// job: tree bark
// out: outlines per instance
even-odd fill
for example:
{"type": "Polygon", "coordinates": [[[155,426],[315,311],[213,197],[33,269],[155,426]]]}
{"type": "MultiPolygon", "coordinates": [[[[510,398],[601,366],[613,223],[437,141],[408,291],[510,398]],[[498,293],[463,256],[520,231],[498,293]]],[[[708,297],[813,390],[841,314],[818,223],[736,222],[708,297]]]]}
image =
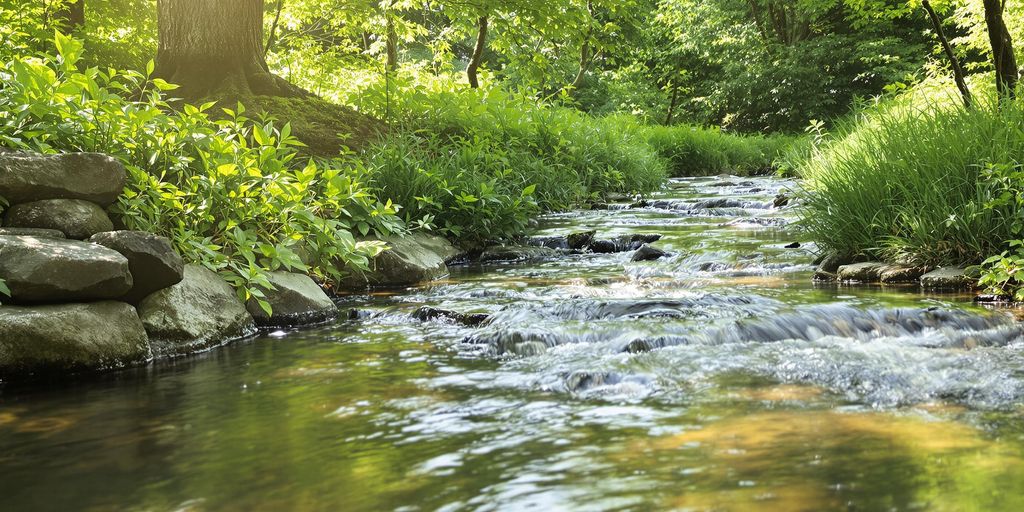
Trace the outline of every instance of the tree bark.
{"type": "Polygon", "coordinates": [[[993,54],[993,62],[995,66],[997,90],[1001,99],[1014,99],[1016,95],[1016,88],[1019,77],[1019,72],[1013,46],[1012,38],[1006,26],[1003,16],[1005,5],[1005,0],[983,0],[986,23],[993,54]]]}
{"type": "Polygon", "coordinates": [[[672,95],[665,122],[663,123],[667,126],[671,125],[674,119],[675,111],[678,105],[678,102],[680,91],[678,86],[672,85],[672,95]]]}
{"type": "Polygon", "coordinates": [[[392,13],[388,13],[387,17],[386,38],[387,68],[388,72],[394,72],[398,70],[398,38],[392,13]]]}
{"type": "Polygon", "coordinates": [[[953,72],[956,85],[962,96],[963,101],[966,108],[971,108],[972,102],[972,97],[969,89],[966,83],[964,73],[959,60],[955,53],[944,32],[940,19],[928,0],[923,0],[922,4],[930,19],[936,34],[950,63],[953,72]]]}
{"type": "Polygon", "coordinates": [[[54,15],[54,20],[57,30],[64,34],[69,35],[76,32],[84,26],[85,22],[85,0],[65,0],[54,15]]]}
{"type": "Polygon", "coordinates": [[[467,68],[467,76],[469,83],[472,88],[479,88],[478,71],[482,64],[484,52],[485,52],[489,24],[489,20],[487,16],[481,16],[478,21],[478,36],[474,52],[467,68]]]}
{"type": "Polygon", "coordinates": [[[158,0],[158,24],[159,40],[155,76],[181,86],[174,94],[188,101],[211,97],[239,97],[248,95],[305,96],[309,93],[270,73],[263,51],[264,0],[158,0]]]}

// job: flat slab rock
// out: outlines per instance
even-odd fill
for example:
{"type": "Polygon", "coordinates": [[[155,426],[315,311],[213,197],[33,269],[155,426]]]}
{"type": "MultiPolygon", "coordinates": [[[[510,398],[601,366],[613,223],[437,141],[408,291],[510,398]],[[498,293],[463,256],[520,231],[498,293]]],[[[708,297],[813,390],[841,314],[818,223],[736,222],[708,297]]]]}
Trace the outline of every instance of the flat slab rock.
{"type": "Polygon", "coordinates": [[[465,253],[454,247],[447,239],[423,233],[416,233],[405,237],[393,236],[380,239],[390,247],[371,261],[369,272],[355,271],[341,282],[343,287],[361,289],[377,287],[406,286],[441,279],[449,274],[448,264],[463,257],[465,253]]]}
{"type": "Polygon", "coordinates": [[[0,227],[0,236],[29,236],[42,238],[65,239],[67,238],[65,234],[59,230],[30,228],[4,228],[0,227]]]}
{"type": "Polygon", "coordinates": [[[0,236],[0,276],[11,290],[11,298],[18,303],[49,303],[117,299],[125,295],[134,286],[127,259],[115,251],[98,245],[76,241],[34,237],[0,236]]]}
{"type": "Polygon", "coordinates": [[[553,259],[560,255],[559,251],[548,247],[540,246],[492,246],[484,250],[479,257],[479,261],[485,263],[514,262],[535,262],[553,259]]]}
{"type": "Polygon", "coordinates": [[[169,239],[149,233],[137,231],[111,231],[97,234],[89,238],[89,242],[106,247],[119,253],[127,259],[134,282],[131,289],[121,300],[135,305],[151,294],[179,283],[184,277],[184,261],[175,251],[169,239]]]}
{"type": "Polygon", "coordinates": [[[57,155],[45,155],[26,153],[0,153],[0,195],[12,205],[49,199],[75,199],[87,201],[106,207],[114,203],[123,191],[127,182],[127,171],[117,160],[109,156],[95,153],[73,153],[57,155]]]}
{"type": "Polygon", "coordinates": [[[944,267],[925,274],[920,277],[921,286],[925,289],[930,290],[969,290],[977,287],[978,282],[977,278],[971,275],[966,269],[957,267],[944,267]]]}
{"type": "Polygon", "coordinates": [[[312,278],[303,274],[284,272],[275,272],[270,274],[268,279],[275,289],[271,290],[264,290],[266,301],[271,305],[272,313],[268,314],[254,298],[248,301],[246,305],[248,311],[255,320],[257,325],[267,327],[292,327],[320,323],[334,319],[338,314],[338,308],[322,289],[312,278]]]}
{"type": "Polygon", "coordinates": [[[925,268],[894,265],[878,262],[866,262],[840,266],[837,272],[837,278],[841,281],[850,281],[864,283],[881,283],[885,284],[916,283],[925,272],[925,268]]]}
{"type": "Polygon", "coordinates": [[[0,380],[10,380],[26,376],[54,373],[58,375],[81,370],[99,370],[117,368],[144,362],[152,357],[145,329],[134,308],[126,303],[106,301],[86,304],[51,305],[30,307],[0,306],[0,380]]]}
{"type": "Polygon", "coordinates": [[[14,228],[34,228],[60,231],[71,239],[83,240],[101,232],[113,231],[114,227],[109,215],[99,205],[87,201],[67,199],[54,199],[18,204],[8,209],[4,215],[4,226],[14,228]]]}
{"type": "Polygon", "coordinates": [[[215,273],[203,267],[188,264],[184,270],[184,278],[180,283],[150,295],[139,304],[138,311],[149,337],[155,354],[163,356],[186,355],[203,351],[230,341],[252,335],[255,331],[254,320],[231,287],[215,273]]]}

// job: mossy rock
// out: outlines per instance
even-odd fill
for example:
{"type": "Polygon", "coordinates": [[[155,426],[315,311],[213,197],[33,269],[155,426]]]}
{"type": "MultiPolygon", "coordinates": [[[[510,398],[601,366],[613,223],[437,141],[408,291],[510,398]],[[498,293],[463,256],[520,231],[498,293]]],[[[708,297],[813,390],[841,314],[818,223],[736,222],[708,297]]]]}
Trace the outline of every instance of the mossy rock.
{"type": "Polygon", "coordinates": [[[233,109],[238,101],[246,107],[246,116],[253,117],[260,115],[272,116],[279,124],[290,123],[292,134],[306,145],[301,151],[309,156],[328,158],[338,156],[344,147],[354,151],[358,151],[377,141],[386,129],[386,125],[381,121],[346,106],[335,104],[316,97],[245,96],[234,98],[224,98],[218,99],[222,106],[233,109]]]}

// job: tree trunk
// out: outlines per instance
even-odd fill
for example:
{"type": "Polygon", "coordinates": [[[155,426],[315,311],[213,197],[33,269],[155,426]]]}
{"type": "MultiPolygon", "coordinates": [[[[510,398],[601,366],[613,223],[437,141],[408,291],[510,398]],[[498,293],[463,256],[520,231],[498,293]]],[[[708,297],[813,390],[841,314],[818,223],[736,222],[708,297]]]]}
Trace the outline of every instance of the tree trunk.
{"type": "Polygon", "coordinates": [[[581,46],[578,72],[569,87],[570,91],[578,91],[582,86],[590,66],[594,59],[594,49],[590,43],[594,30],[594,10],[593,3],[588,0],[587,7],[590,24],[581,46]]]}
{"type": "Polygon", "coordinates": [[[158,0],[158,24],[159,40],[155,76],[181,86],[174,94],[188,101],[211,97],[237,97],[251,95],[291,96],[305,96],[309,93],[270,73],[263,53],[263,0],[158,0]]]}
{"type": "Polygon", "coordinates": [[[76,32],[84,26],[85,22],[85,0],[65,0],[54,15],[54,20],[57,30],[64,34],[69,35],[76,32]]]}
{"type": "Polygon", "coordinates": [[[663,123],[667,126],[671,125],[674,119],[675,111],[678,105],[679,95],[680,91],[678,86],[672,85],[672,95],[665,122],[663,123]]]}
{"type": "Polygon", "coordinates": [[[472,88],[479,88],[478,71],[482,64],[484,52],[486,47],[486,43],[488,31],[489,21],[487,16],[481,16],[478,21],[478,36],[474,52],[467,68],[467,76],[469,83],[472,88]]]}
{"type": "Polygon", "coordinates": [[[984,6],[985,18],[993,54],[993,62],[995,66],[997,90],[1001,99],[1013,99],[1016,95],[1016,90],[1019,74],[1013,47],[1012,38],[1005,24],[1003,13],[1005,5],[1005,0],[984,0],[984,6]]]}
{"type": "Polygon", "coordinates": [[[387,69],[390,72],[394,72],[398,70],[398,36],[396,30],[392,12],[387,15],[386,39],[387,69]]]}
{"type": "Polygon", "coordinates": [[[963,101],[966,108],[970,108],[972,104],[972,99],[970,91],[966,83],[964,73],[959,60],[956,55],[943,30],[940,18],[932,7],[929,0],[923,0],[922,4],[930,19],[937,36],[949,61],[953,72],[956,85],[962,96],[963,101]]]}

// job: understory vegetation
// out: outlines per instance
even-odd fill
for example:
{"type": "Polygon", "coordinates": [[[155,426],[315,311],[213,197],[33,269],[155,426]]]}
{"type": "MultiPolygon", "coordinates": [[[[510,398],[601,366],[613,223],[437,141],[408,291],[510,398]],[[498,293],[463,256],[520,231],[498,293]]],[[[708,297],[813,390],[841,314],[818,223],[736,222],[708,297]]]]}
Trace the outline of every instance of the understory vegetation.
{"type": "Polygon", "coordinates": [[[846,256],[862,255],[902,264],[929,266],[983,265],[983,283],[998,295],[1012,295],[1020,281],[1016,280],[1024,261],[1024,107],[1019,101],[1001,100],[991,91],[976,96],[972,109],[959,105],[955,90],[937,85],[923,86],[883,101],[841,124],[796,170],[806,180],[802,224],[822,247],[846,256]]]}
{"type": "Polygon", "coordinates": [[[670,177],[723,174],[793,173],[806,178],[802,226],[825,250],[927,266],[987,262],[986,284],[999,293],[1014,293],[1024,257],[1020,221],[1023,108],[1004,83],[1017,75],[1011,41],[1024,33],[1024,12],[994,0],[902,1],[565,0],[463,3],[276,0],[185,4],[180,0],[55,0],[34,4],[0,0],[0,147],[44,152],[101,151],[117,156],[131,172],[131,185],[117,208],[125,226],[168,235],[187,258],[221,272],[245,295],[258,295],[268,272],[279,268],[306,271],[328,282],[365,265],[385,247],[367,240],[424,229],[471,247],[521,237],[538,214],[619,196],[652,193],[670,177]],[[966,74],[976,96],[973,106],[960,108],[942,76],[966,74]],[[224,52],[211,32],[249,42],[224,52]],[[191,58],[182,47],[208,45],[209,61],[191,58]],[[179,23],[156,23],[161,15],[182,17],[179,23]],[[1000,76],[999,93],[983,85],[1000,76]]]}

